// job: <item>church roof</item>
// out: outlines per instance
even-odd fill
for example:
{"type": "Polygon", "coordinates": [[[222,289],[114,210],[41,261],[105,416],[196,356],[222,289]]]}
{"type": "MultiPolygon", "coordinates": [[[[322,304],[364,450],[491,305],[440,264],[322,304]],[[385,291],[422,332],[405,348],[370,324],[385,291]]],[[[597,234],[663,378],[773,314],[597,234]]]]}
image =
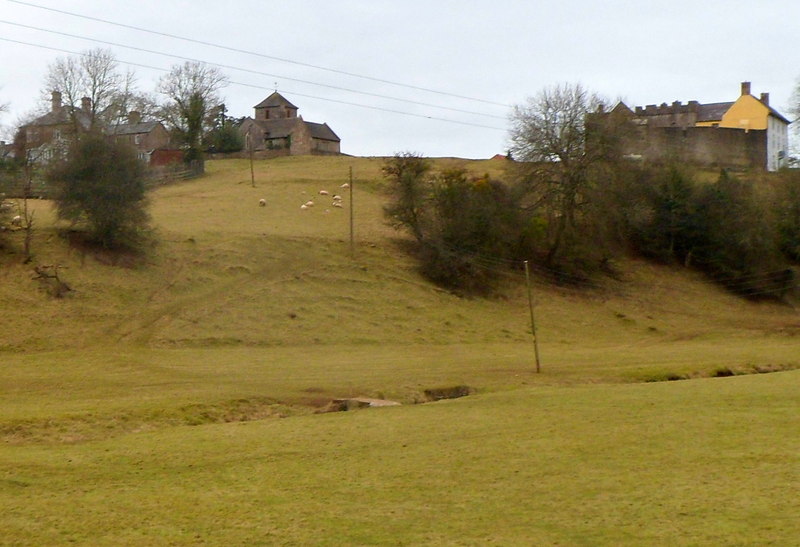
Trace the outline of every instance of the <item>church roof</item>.
{"type": "Polygon", "coordinates": [[[340,142],[340,139],[326,123],[319,124],[312,122],[305,122],[309,128],[313,138],[338,142],[340,142]]]}
{"type": "Polygon", "coordinates": [[[297,109],[298,107],[295,106],[279,93],[277,91],[273,92],[273,93],[258,104],[253,107],[256,108],[265,108],[281,106],[297,109]]]}
{"type": "Polygon", "coordinates": [[[264,133],[267,138],[285,138],[291,135],[301,123],[308,128],[312,138],[331,141],[340,142],[340,139],[326,123],[321,124],[312,122],[307,122],[299,118],[285,118],[281,119],[259,120],[252,120],[264,133]]]}

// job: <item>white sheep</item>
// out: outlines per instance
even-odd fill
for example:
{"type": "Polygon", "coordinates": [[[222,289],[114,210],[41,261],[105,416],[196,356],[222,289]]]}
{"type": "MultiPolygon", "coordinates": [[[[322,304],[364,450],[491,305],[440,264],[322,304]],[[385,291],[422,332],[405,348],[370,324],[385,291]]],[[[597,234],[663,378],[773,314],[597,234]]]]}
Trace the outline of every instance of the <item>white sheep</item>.
{"type": "Polygon", "coordinates": [[[307,210],[309,207],[305,204],[304,204],[300,206],[300,209],[303,210],[307,210]]]}
{"type": "Polygon", "coordinates": [[[337,202],[333,202],[332,205],[333,207],[342,208],[343,206],[340,201],[339,203],[337,200],[337,202]]]}
{"type": "Polygon", "coordinates": [[[333,196],[332,197],[333,201],[341,201],[342,199],[343,198],[339,195],[335,195],[333,196]]]}
{"type": "Polygon", "coordinates": [[[314,206],[314,202],[313,200],[309,200],[304,204],[308,207],[312,207],[314,206]]]}
{"type": "Polygon", "coordinates": [[[263,198],[259,200],[259,206],[264,207],[266,206],[266,200],[263,198]]]}
{"type": "Polygon", "coordinates": [[[350,187],[349,183],[345,183],[340,186],[342,188],[348,188],[350,187]]]}
{"type": "Polygon", "coordinates": [[[320,190],[319,193],[319,195],[325,196],[329,195],[329,192],[325,190],[320,190]]]}
{"type": "Polygon", "coordinates": [[[22,217],[19,215],[17,215],[12,218],[11,223],[13,226],[17,226],[18,227],[22,225],[22,217]]]}

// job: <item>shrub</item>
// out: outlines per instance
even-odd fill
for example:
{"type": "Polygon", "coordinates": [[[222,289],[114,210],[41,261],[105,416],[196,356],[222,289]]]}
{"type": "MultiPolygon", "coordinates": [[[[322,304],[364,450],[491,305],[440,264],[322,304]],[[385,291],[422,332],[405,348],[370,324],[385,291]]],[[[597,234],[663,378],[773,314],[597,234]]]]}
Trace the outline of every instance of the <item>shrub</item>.
{"type": "Polygon", "coordinates": [[[149,220],[146,207],[144,168],[132,148],[95,134],[86,134],[72,144],[66,159],[54,165],[48,173],[48,180],[55,187],[58,218],[71,221],[75,225],[86,225],[91,240],[109,249],[123,246],[132,247],[141,242],[141,236],[149,220]]]}
{"type": "Polygon", "coordinates": [[[737,293],[748,296],[776,296],[792,287],[793,277],[786,269],[779,248],[779,240],[775,222],[767,203],[757,192],[753,182],[734,177],[723,171],[716,183],[699,188],[695,202],[696,232],[693,239],[692,262],[724,286],[737,293]]]}
{"type": "Polygon", "coordinates": [[[390,203],[384,207],[384,213],[393,227],[408,230],[419,243],[425,240],[427,227],[425,223],[426,217],[429,213],[428,207],[431,193],[431,186],[429,176],[431,168],[431,163],[415,153],[405,152],[396,155],[386,161],[382,167],[382,172],[389,185],[390,203]]]}
{"type": "Polygon", "coordinates": [[[634,182],[638,187],[628,194],[627,206],[631,241],[642,255],[665,262],[677,260],[683,262],[692,251],[697,219],[694,205],[695,183],[683,172],[674,166],[664,170],[639,171],[639,179],[634,182]]]}
{"type": "Polygon", "coordinates": [[[786,170],[780,174],[774,206],[776,212],[779,235],[779,242],[781,250],[787,259],[796,263],[800,263],[800,174],[795,170],[786,170]]]}
{"type": "Polygon", "coordinates": [[[513,258],[519,249],[524,226],[512,195],[504,184],[491,180],[488,176],[472,177],[464,169],[446,169],[438,173],[432,173],[430,162],[415,154],[403,153],[387,160],[382,169],[388,182],[390,202],[384,209],[386,217],[394,227],[407,230],[418,241],[420,265],[423,274],[440,285],[465,293],[488,293],[500,267],[497,263],[513,258]]]}
{"type": "Polygon", "coordinates": [[[214,153],[224,153],[237,152],[244,149],[244,140],[238,128],[230,123],[218,127],[211,131],[208,137],[208,151],[214,153]]]}

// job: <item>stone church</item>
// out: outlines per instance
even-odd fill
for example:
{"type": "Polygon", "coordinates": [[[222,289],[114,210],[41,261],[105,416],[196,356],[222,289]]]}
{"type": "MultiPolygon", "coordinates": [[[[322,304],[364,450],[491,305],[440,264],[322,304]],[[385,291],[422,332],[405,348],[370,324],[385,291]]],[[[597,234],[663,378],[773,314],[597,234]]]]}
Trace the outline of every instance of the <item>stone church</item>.
{"type": "Polygon", "coordinates": [[[326,123],[320,124],[303,120],[302,116],[298,116],[298,108],[276,91],[254,107],[254,118],[245,118],[239,128],[245,143],[245,150],[252,150],[268,157],[288,155],[333,155],[340,154],[340,139],[326,123]]]}

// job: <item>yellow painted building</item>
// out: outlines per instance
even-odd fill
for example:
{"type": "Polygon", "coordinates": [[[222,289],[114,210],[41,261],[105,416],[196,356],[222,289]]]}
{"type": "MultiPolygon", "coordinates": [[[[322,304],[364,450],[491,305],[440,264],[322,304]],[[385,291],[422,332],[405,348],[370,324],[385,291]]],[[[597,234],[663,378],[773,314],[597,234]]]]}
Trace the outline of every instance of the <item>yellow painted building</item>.
{"type": "Polygon", "coordinates": [[[634,115],[643,124],[653,127],[669,127],[686,129],[691,127],[706,128],[722,128],[748,131],[765,131],[763,156],[764,162],[761,167],[769,171],[774,171],[788,164],[788,126],[791,122],[769,105],[769,93],[761,93],[760,98],[751,95],[751,82],[741,82],[741,94],[736,101],[705,104],[692,101],[684,105],[677,101],[669,105],[665,103],[659,106],[651,105],[644,107],[636,107],[634,115]]]}

